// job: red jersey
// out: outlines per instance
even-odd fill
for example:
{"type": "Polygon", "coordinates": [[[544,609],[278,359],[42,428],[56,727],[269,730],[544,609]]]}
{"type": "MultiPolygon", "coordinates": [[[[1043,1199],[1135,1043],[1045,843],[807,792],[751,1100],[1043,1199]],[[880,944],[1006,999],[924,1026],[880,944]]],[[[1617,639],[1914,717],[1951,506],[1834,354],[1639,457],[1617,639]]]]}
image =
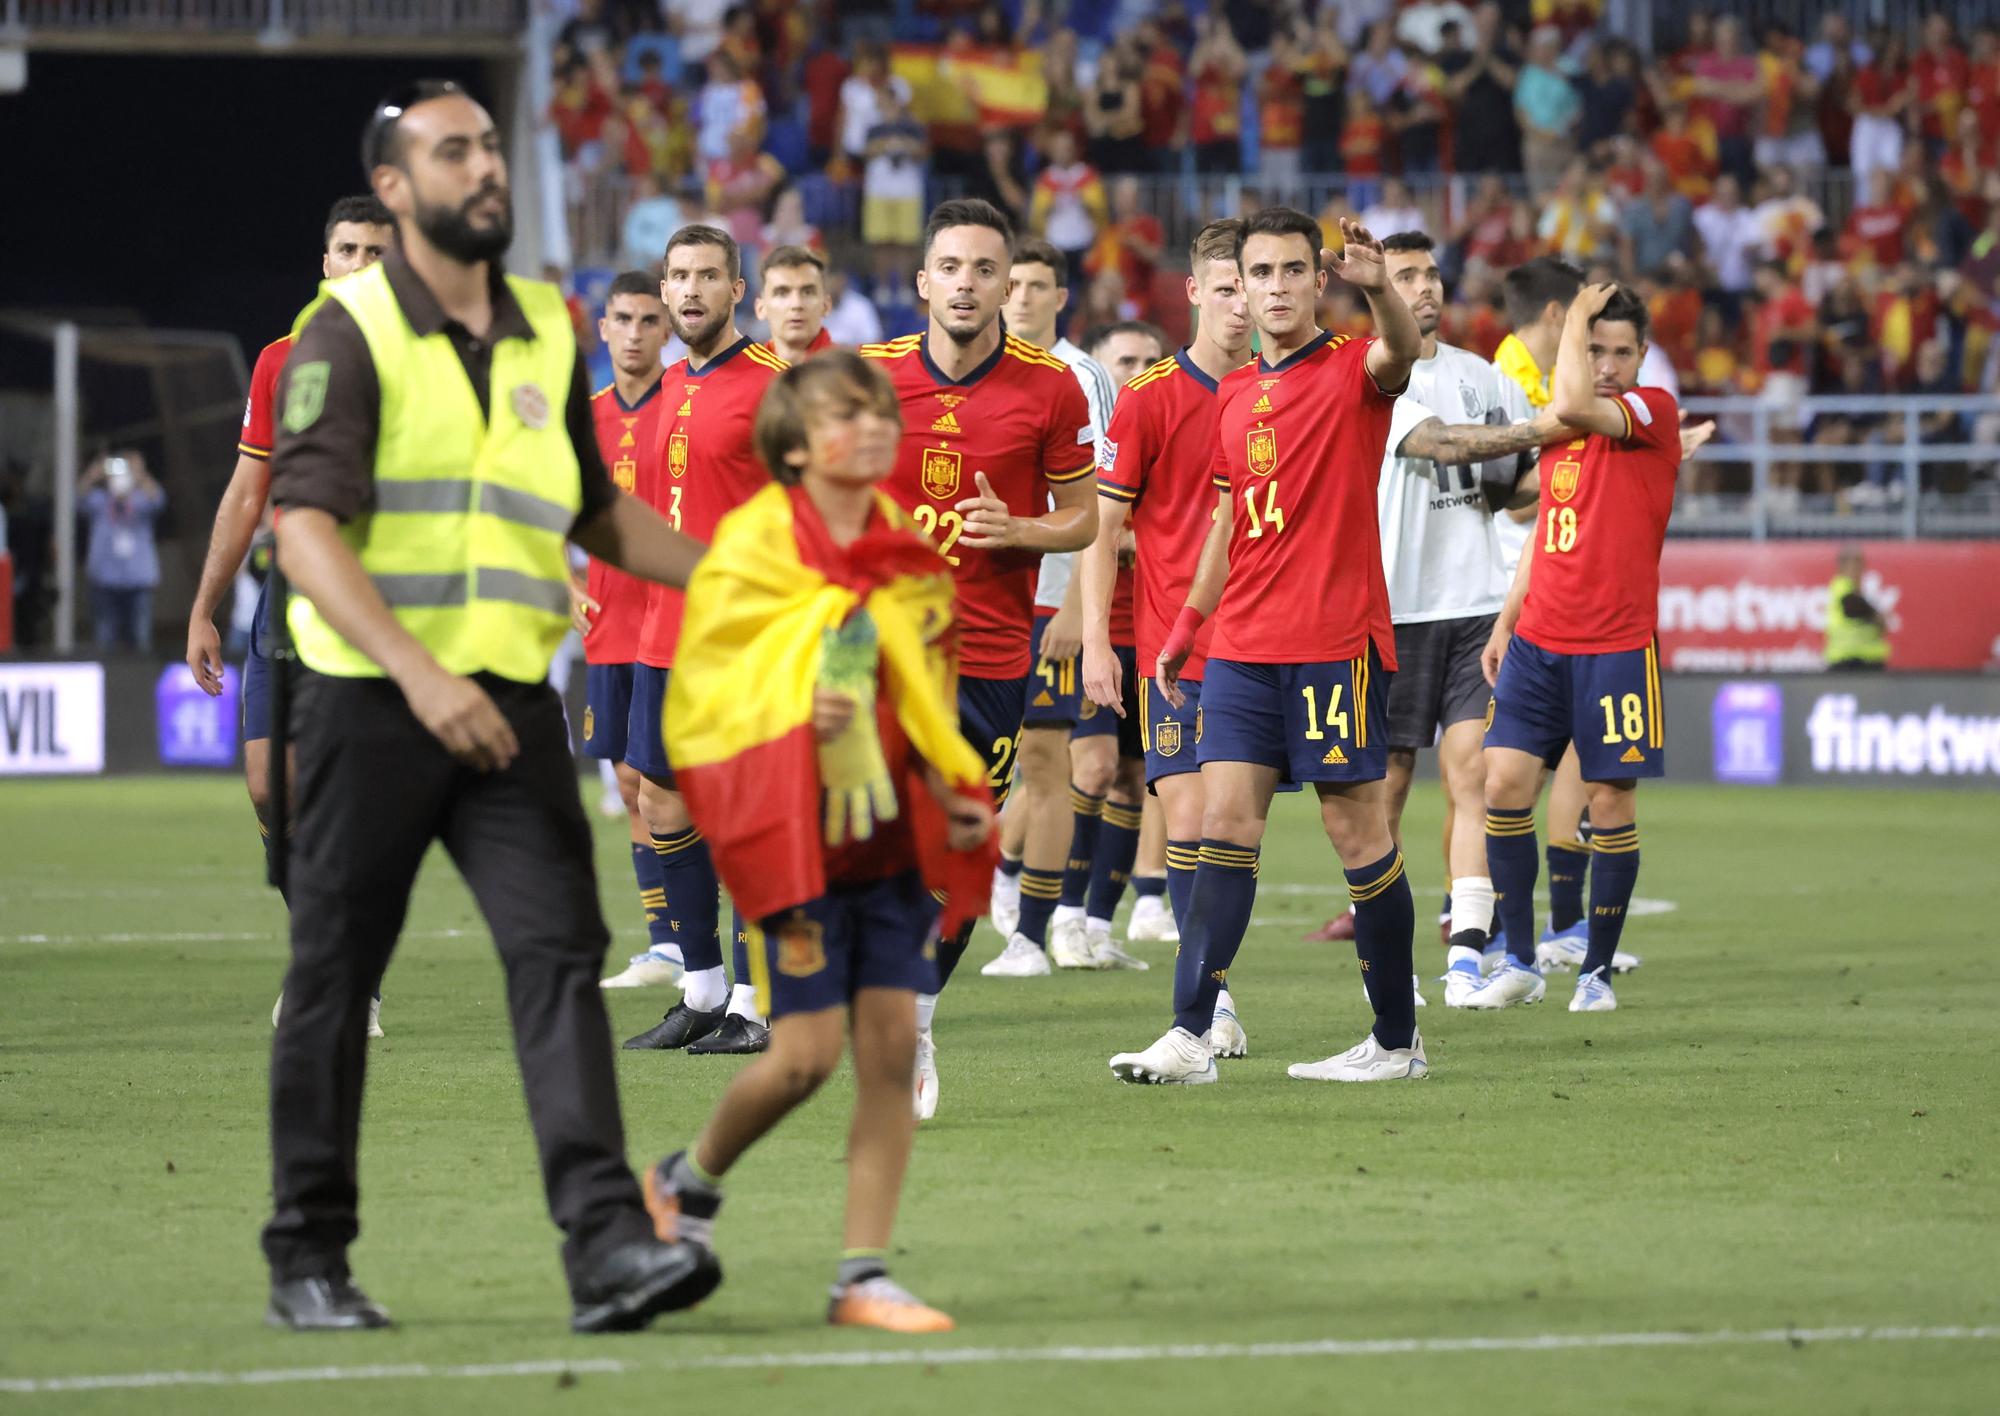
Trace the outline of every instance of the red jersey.
{"type": "Polygon", "coordinates": [[[1229,374],[1219,385],[1220,413],[1213,463],[1215,486],[1231,492],[1232,514],[1228,576],[1209,652],[1215,658],[1248,663],[1306,664],[1359,658],[1372,638],[1386,670],[1397,666],[1380,545],[1377,485],[1396,397],[1378,388],[1364,361],[1373,339],[1351,339],[1324,331],[1275,367],[1258,360],[1229,374]]]}
{"type": "MultiPolygon", "coordinates": [[[[808,344],[806,352],[807,357],[834,346],[834,342],[830,334],[823,327],[818,335],[808,344]]],[[[768,351],[775,354],[779,352],[774,341],[766,341],[763,347],[768,351]]]]}
{"type": "MultiPolygon", "coordinates": [[[[595,393],[590,404],[599,451],[618,489],[655,505],[657,497],[658,429],[662,382],[657,379],[633,406],[625,404],[614,383],[595,393]]],[[[593,558],[587,564],[587,594],[601,606],[583,643],[587,664],[629,664],[636,659],[648,601],[649,583],[593,558]]]]}
{"type": "Polygon", "coordinates": [[[1575,654],[1620,652],[1644,647],[1654,639],[1657,621],[1659,559],[1673,503],[1680,454],[1678,404],[1663,388],[1630,389],[1618,402],[1628,427],[1623,438],[1595,434],[1543,451],[1542,502],[1526,599],[1516,633],[1548,651],[1575,654]]]}
{"type": "Polygon", "coordinates": [[[1000,348],[962,381],[949,380],[929,357],[924,333],[861,347],[862,356],[878,361],[897,391],[905,425],[897,467],[883,489],[910,512],[954,569],[961,627],[961,671],[966,677],[1001,680],[1025,677],[1030,671],[1030,636],[1039,553],[959,547],[962,519],[955,503],[979,494],[973,474],[981,471],[1015,517],[1039,517],[1048,509],[1048,485],[1076,482],[1092,471],[1094,443],[1087,400],[1069,364],[1016,336],[1003,334],[1000,348]]]}
{"type": "Polygon", "coordinates": [[[1135,601],[1135,575],[1133,569],[1120,565],[1116,572],[1112,600],[1110,605],[1108,630],[1110,641],[1114,648],[1136,648],[1135,601]]]}
{"type": "Polygon", "coordinates": [[[264,345],[254,364],[238,446],[239,453],[269,462],[274,445],[274,408],[278,379],[292,345],[292,337],[288,335],[264,345]]]}
{"type": "MultiPolygon", "coordinates": [[[[1126,503],[1138,550],[1134,599],[1134,641],[1140,671],[1148,675],[1186,601],[1215,512],[1217,490],[1212,476],[1220,408],[1216,383],[1181,350],[1133,378],[1117,399],[1098,466],[1099,496],[1126,503]]],[[[1201,680],[1213,623],[1201,627],[1181,677],[1201,680]]],[[[1117,595],[1113,594],[1112,641],[1118,644],[1117,595]]]]}
{"type": "Polygon", "coordinates": [[[1971,69],[1965,54],[1957,49],[1949,49],[1940,54],[1922,50],[1910,63],[1918,100],[1918,114],[1923,136],[1934,141],[1948,141],[1954,134],[1959,110],[1965,103],[1970,83],[1971,69]]]}
{"type": "MultiPolygon", "coordinates": [[[[646,498],[676,530],[706,544],[723,516],[761,490],[772,479],[753,452],[752,430],[756,412],[769,382],[789,365],[746,335],[694,372],[685,358],[664,371],[651,496],[646,498]],[[670,412],[666,406],[677,397],[681,400],[670,412]]],[[[651,667],[671,669],[685,602],[682,590],[650,583],[637,660],[651,667]]]]}

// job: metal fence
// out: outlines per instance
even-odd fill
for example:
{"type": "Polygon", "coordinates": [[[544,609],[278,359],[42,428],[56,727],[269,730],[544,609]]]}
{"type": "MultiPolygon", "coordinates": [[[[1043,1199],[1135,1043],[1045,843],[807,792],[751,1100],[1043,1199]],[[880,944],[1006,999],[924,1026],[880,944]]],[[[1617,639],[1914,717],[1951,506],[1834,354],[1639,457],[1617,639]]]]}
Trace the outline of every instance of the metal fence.
{"type": "Polygon", "coordinates": [[[1716,419],[1719,435],[1696,455],[1697,468],[1684,475],[1671,527],[1673,535],[1767,538],[1786,537],[2000,537],[2000,399],[1993,395],[1927,396],[1816,396],[1783,403],[1760,397],[1690,397],[1682,403],[1685,417],[1716,419]],[[1933,442],[1924,436],[1924,419],[1933,414],[1957,415],[1957,433],[1933,442]],[[1807,440],[1830,419],[1864,426],[1837,442],[1807,440]]]}

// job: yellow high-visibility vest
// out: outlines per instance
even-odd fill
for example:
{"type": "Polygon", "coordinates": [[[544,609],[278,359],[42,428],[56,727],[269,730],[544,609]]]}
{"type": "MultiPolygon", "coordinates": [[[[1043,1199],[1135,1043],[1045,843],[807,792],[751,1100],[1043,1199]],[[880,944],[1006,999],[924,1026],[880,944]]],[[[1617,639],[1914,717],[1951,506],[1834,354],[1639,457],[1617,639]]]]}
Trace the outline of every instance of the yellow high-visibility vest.
{"type": "Polygon", "coordinates": [[[1845,661],[1885,663],[1890,652],[1882,626],[1878,623],[1849,616],[1842,605],[1845,597],[1859,589],[1851,577],[1836,575],[1830,584],[1824,657],[1829,664],[1845,661]]]}
{"type": "MultiPolygon", "coordinates": [[[[418,335],[409,324],[380,263],[321,287],[321,297],[298,318],[297,331],[328,298],[348,309],[366,339],[381,390],[373,508],[342,526],[341,533],[401,624],[453,674],[487,672],[524,683],[542,680],[569,625],[569,571],[564,542],[582,505],[580,467],[565,424],[576,358],[573,327],[555,287],[509,276],[507,282],[536,336],[495,341],[486,416],[447,334],[418,335]]],[[[340,636],[308,599],[294,595],[286,618],[299,659],[318,673],[345,677],[381,677],[383,669],[340,636]]]]}

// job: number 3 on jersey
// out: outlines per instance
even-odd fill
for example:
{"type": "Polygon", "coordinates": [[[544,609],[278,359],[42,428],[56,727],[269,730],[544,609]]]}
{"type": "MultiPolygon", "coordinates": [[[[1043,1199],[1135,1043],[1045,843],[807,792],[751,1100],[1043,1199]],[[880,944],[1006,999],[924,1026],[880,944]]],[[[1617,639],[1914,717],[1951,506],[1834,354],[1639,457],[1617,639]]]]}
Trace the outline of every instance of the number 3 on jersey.
{"type": "Polygon", "coordinates": [[[1278,484],[1275,479],[1263,485],[1262,490],[1255,486],[1247,487],[1242,494],[1247,520],[1247,536],[1254,539],[1264,536],[1267,531],[1282,532],[1285,528],[1285,512],[1277,502],[1278,484]]]}
{"type": "Polygon", "coordinates": [[[928,504],[919,504],[912,512],[913,518],[927,537],[935,541],[943,534],[938,548],[948,563],[954,566],[960,564],[960,557],[951,552],[963,532],[963,516],[954,509],[940,510],[928,504]]]}

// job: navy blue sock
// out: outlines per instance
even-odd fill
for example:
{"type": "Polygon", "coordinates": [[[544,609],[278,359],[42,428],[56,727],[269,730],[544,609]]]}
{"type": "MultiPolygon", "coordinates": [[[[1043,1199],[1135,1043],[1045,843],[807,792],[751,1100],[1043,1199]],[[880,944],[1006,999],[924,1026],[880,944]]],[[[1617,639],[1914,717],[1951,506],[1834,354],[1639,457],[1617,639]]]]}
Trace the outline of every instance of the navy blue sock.
{"type": "Polygon", "coordinates": [[[1072,783],[1069,789],[1073,818],[1072,837],[1062,877],[1059,900],[1061,906],[1080,908],[1085,904],[1092,876],[1092,866],[1098,842],[1105,801],[1104,797],[1086,795],[1072,783]]]}
{"type": "MultiPolygon", "coordinates": [[[[266,864],[265,879],[270,880],[274,851],[273,836],[263,815],[259,813],[256,817],[266,864]]],[[[289,909],[289,880],[287,883],[278,887],[282,899],[289,909]]]]}
{"type": "Polygon", "coordinates": [[[1400,850],[1393,847],[1387,856],[1363,868],[1344,871],[1354,911],[1356,953],[1361,965],[1363,981],[1375,1014],[1374,1035],[1383,1048],[1409,1048],[1415,1033],[1415,1002],[1411,984],[1415,917],[1414,900],[1400,850]]]}
{"type": "Polygon", "coordinates": [[[1062,890],[1063,876],[1057,872],[1025,868],[1020,875],[1021,889],[1020,914],[1016,931],[1038,946],[1046,948],[1048,926],[1062,890]]]}
{"type": "Polygon", "coordinates": [[[1166,845],[1166,861],[1167,865],[1166,886],[1172,912],[1178,927],[1185,931],[1199,855],[1199,841],[1170,841],[1166,845]]]}
{"type": "Polygon", "coordinates": [[[1107,921],[1112,918],[1123,895],[1137,852],[1140,832],[1141,808],[1107,801],[1102,810],[1102,823],[1098,833],[1086,906],[1087,918],[1107,921]]]}
{"type": "Polygon", "coordinates": [[[937,993],[942,992],[967,950],[977,922],[973,921],[964,925],[951,936],[939,938],[936,948],[937,993]]]}
{"type": "Polygon", "coordinates": [[[732,983],[745,986],[751,982],[748,954],[749,937],[746,923],[741,913],[733,909],[731,915],[733,934],[731,957],[732,983]]]}
{"type": "Polygon", "coordinates": [[[1549,928],[1556,933],[1571,927],[1584,919],[1584,888],[1591,860],[1591,846],[1578,841],[1551,841],[1546,848],[1550,902],[1549,928]]]}
{"type": "Polygon", "coordinates": [[[678,945],[668,921],[663,873],[660,858],[650,843],[633,842],[631,846],[632,864],[647,927],[650,946],[678,945]]]}
{"type": "Polygon", "coordinates": [[[1533,895],[1539,864],[1532,807],[1515,810],[1489,807],[1487,814],[1487,848],[1489,871],[1496,891],[1496,916],[1504,932],[1510,958],[1526,966],[1534,966],[1536,937],[1533,926],[1533,895]]]}
{"type": "Polygon", "coordinates": [[[1129,879],[1135,898],[1157,897],[1164,894],[1166,886],[1166,876],[1143,876],[1134,873],[1129,879]]]}
{"type": "Polygon", "coordinates": [[[1593,836],[1587,954],[1580,971],[1586,973],[1599,968],[1609,969],[1620,940],[1639,872],[1640,852],[1636,825],[1624,828],[1599,831],[1593,836]]]}
{"type": "Polygon", "coordinates": [[[1011,878],[1018,878],[1023,868],[1023,861],[1018,858],[1010,858],[1003,854],[1000,861],[999,870],[1002,875],[1011,878]]]}
{"type": "Polygon", "coordinates": [[[719,914],[719,884],[710,853],[698,830],[691,828],[668,837],[653,836],[652,845],[660,862],[662,887],[666,897],[665,913],[672,941],[682,946],[684,965],[689,971],[722,967],[723,959],[717,929],[719,914]]]}
{"type": "Polygon", "coordinates": [[[1227,972],[1247,932],[1254,903],[1258,849],[1204,837],[1199,846],[1199,862],[1195,871],[1176,957],[1175,994],[1176,1024],[1199,1037],[1212,1025],[1217,996],[1226,983],[1227,972]]]}

